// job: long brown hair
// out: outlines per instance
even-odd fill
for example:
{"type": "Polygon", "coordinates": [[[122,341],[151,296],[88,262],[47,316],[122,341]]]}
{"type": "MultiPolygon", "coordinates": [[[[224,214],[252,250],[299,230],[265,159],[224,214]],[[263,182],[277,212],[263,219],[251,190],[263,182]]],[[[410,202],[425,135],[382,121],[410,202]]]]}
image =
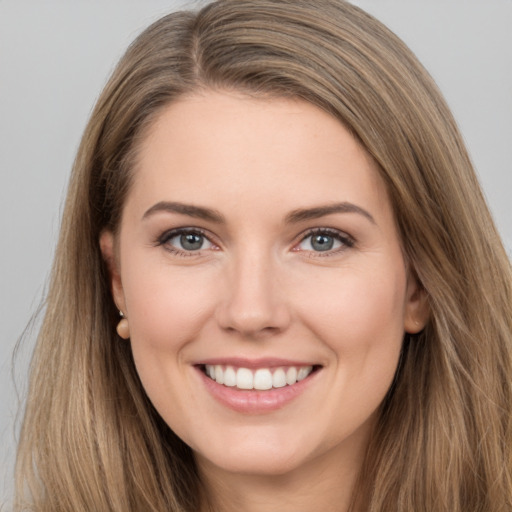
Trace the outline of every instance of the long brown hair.
{"type": "Polygon", "coordinates": [[[163,107],[179,97],[202,88],[234,89],[254,95],[302,98],[338,118],[373,156],[387,185],[405,253],[429,299],[431,315],[427,327],[418,335],[405,337],[400,365],[393,385],[381,407],[379,423],[368,450],[353,499],[359,509],[377,512],[498,512],[512,509],[512,270],[485,203],[458,129],[435,84],[406,46],[383,25],[358,8],[340,0],[219,0],[196,12],[178,12],[162,18],[142,33],[128,49],[99,99],[84,134],[71,178],[43,321],[31,367],[31,379],[17,461],[18,510],[57,511],[99,510],[196,511],[201,490],[191,451],[168,428],[150,404],[139,381],[129,347],[114,333],[117,316],[98,242],[102,229],[117,230],[140,140],[163,107]]]}

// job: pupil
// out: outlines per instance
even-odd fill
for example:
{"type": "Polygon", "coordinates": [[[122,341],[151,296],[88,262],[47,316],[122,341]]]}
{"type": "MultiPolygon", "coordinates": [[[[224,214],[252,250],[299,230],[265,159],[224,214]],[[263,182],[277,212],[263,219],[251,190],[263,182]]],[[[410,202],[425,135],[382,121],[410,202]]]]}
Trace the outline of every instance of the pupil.
{"type": "Polygon", "coordinates": [[[185,234],[180,236],[180,242],[182,246],[185,250],[197,250],[201,248],[203,240],[201,235],[193,234],[185,234]]]}
{"type": "Polygon", "coordinates": [[[312,247],[317,251],[326,251],[332,249],[334,242],[333,237],[325,235],[315,235],[312,240],[312,247]]]}

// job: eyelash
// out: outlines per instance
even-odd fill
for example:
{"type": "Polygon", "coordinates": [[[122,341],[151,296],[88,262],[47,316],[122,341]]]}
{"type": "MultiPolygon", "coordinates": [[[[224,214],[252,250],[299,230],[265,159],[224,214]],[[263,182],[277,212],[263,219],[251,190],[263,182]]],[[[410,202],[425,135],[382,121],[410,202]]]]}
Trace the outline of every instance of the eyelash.
{"type": "MultiPolygon", "coordinates": [[[[329,249],[324,252],[320,251],[309,251],[309,257],[327,257],[339,254],[340,253],[355,246],[355,242],[354,238],[347,234],[331,228],[315,228],[306,232],[301,238],[299,243],[294,246],[296,247],[301,244],[306,240],[315,236],[328,236],[341,243],[341,247],[334,249],[329,249]]],[[[300,251],[297,249],[293,249],[295,250],[300,251]]]]}
{"type": "MultiPolygon", "coordinates": [[[[331,228],[315,228],[308,231],[302,235],[298,243],[295,244],[293,250],[297,252],[308,252],[310,257],[326,257],[335,255],[347,249],[354,247],[355,241],[350,235],[331,228]],[[322,235],[329,237],[341,243],[341,247],[334,249],[329,249],[325,251],[300,251],[297,247],[309,238],[322,235]]],[[[215,243],[211,241],[211,237],[203,230],[199,228],[186,227],[188,228],[180,228],[167,231],[158,237],[155,244],[157,246],[165,246],[165,249],[175,255],[182,257],[196,256],[201,253],[202,249],[194,251],[189,251],[180,249],[167,243],[174,238],[183,235],[198,235],[202,237],[215,247],[218,247],[215,243]]]]}
{"type": "Polygon", "coordinates": [[[198,235],[202,237],[214,246],[216,246],[205,231],[199,228],[186,227],[188,228],[180,228],[167,231],[158,237],[155,244],[157,246],[164,246],[166,250],[177,256],[186,257],[197,256],[202,250],[192,251],[183,250],[167,243],[171,240],[171,239],[182,235],[198,235]]]}

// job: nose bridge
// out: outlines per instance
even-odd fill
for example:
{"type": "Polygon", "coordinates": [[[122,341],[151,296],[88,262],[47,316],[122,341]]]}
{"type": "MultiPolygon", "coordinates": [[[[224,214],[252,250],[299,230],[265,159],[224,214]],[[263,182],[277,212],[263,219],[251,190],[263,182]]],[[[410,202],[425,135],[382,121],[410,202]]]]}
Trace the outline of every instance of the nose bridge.
{"type": "Polygon", "coordinates": [[[222,328],[238,332],[245,335],[254,336],[259,333],[284,330],[289,320],[289,314],[283,290],[279,289],[280,278],[278,264],[270,250],[255,246],[247,245],[238,250],[231,260],[227,272],[223,296],[220,301],[218,319],[222,328]]]}

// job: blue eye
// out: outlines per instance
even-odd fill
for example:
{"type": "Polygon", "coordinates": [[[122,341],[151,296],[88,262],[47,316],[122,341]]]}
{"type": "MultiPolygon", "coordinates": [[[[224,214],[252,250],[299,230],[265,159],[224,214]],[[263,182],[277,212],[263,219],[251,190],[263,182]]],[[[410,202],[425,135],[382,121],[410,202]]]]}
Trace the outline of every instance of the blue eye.
{"type": "Polygon", "coordinates": [[[334,252],[345,247],[353,247],[353,242],[351,238],[340,233],[329,230],[317,230],[306,235],[297,246],[299,250],[314,252],[334,252]]]}
{"type": "Polygon", "coordinates": [[[182,230],[175,230],[166,233],[159,239],[158,244],[167,246],[171,250],[183,252],[194,252],[212,248],[213,245],[204,234],[199,231],[187,229],[186,230],[180,229],[182,230]]]}

